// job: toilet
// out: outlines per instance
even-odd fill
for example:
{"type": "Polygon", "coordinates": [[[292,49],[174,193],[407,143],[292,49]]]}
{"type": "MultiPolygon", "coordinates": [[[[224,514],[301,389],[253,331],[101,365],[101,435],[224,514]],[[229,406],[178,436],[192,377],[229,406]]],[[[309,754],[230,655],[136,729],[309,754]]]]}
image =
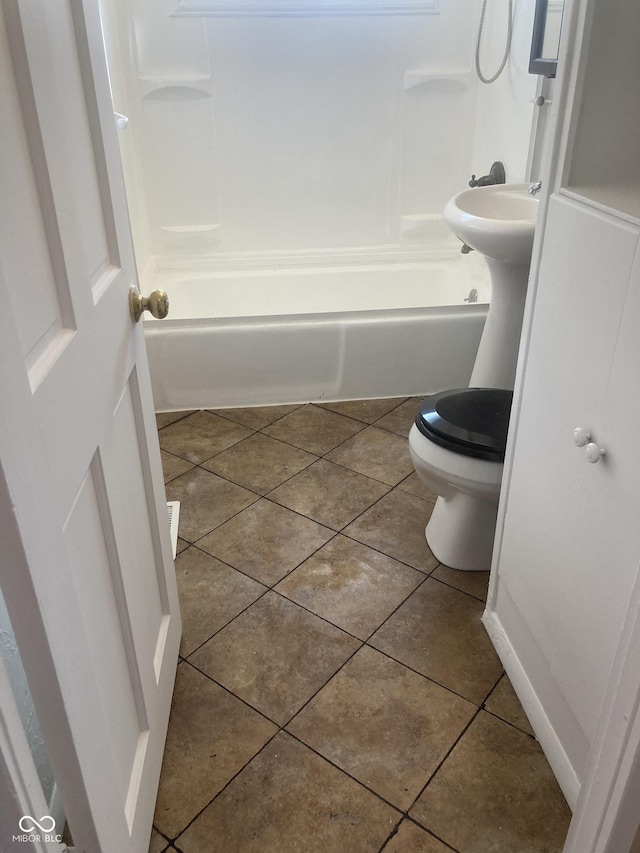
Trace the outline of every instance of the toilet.
{"type": "Polygon", "coordinates": [[[427,396],[419,411],[409,434],[409,448],[416,472],[423,483],[439,496],[425,531],[427,542],[435,557],[446,566],[462,570],[486,570],[490,569],[509,418],[513,394],[511,390],[472,387],[445,391],[427,396]]]}

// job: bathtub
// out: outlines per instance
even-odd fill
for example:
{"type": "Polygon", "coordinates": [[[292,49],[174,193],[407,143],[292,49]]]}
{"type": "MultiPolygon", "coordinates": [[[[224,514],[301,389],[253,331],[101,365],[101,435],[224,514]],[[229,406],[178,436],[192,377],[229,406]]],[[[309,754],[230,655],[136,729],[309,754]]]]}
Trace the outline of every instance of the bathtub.
{"type": "Polygon", "coordinates": [[[490,283],[482,257],[454,252],[450,257],[416,263],[386,263],[363,266],[223,272],[199,270],[164,270],[145,277],[144,290],[166,289],[170,300],[170,317],[161,321],[146,318],[144,325],[155,404],[158,411],[359,399],[417,395],[468,384],[488,308],[490,283]]]}

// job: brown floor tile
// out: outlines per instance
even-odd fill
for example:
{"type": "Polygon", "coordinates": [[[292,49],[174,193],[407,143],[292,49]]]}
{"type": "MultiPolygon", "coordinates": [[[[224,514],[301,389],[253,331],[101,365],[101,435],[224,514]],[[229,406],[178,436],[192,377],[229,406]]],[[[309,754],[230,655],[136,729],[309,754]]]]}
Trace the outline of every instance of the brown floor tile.
{"type": "Polygon", "coordinates": [[[216,414],[255,430],[259,430],[299,408],[300,404],[284,405],[255,407],[233,408],[215,410],[211,410],[216,414]]]}
{"type": "Polygon", "coordinates": [[[385,553],[424,572],[430,572],[439,564],[430,550],[425,539],[424,529],[433,509],[433,504],[396,489],[384,497],[343,531],[346,535],[385,553]]]}
{"type": "Polygon", "coordinates": [[[365,429],[326,455],[327,459],[392,486],[396,485],[412,471],[413,467],[406,439],[371,426],[365,429]]]}
{"type": "Polygon", "coordinates": [[[273,585],[335,535],[334,531],[263,498],[221,526],[198,542],[199,547],[254,578],[269,586],[273,585]]]}
{"type": "Polygon", "coordinates": [[[196,464],[205,461],[215,454],[224,450],[251,434],[251,430],[206,411],[198,411],[162,430],[159,435],[160,445],[162,449],[196,464]]]}
{"type": "Polygon", "coordinates": [[[276,588],[278,592],[361,639],[366,639],[415,588],[425,578],[422,574],[382,554],[339,534],[285,578],[276,588]]]}
{"type": "Polygon", "coordinates": [[[192,655],[190,661],[232,692],[282,726],[335,672],[358,647],[358,641],[273,592],[269,592],[192,655]]]}
{"type": "Polygon", "coordinates": [[[433,503],[437,500],[438,495],[425,486],[414,471],[411,475],[398,484],[397,488],[400,490],[405,491],[413,495],[429,501],[433,503]]]}
{"type": "Polygon", "coordinates": [[[267,588],[195,547],[191,547],[176,558],[175,565],[183,627],[180,655],[186,657],[262,594],[267,588]]]}
{"type": "Polygon", "coordinates": [[[194,467],[194,464],[182,458],[161,450],[161,459],[165,484],[171,480],[184,473],[194,467]]]}
{"type": "Polygon", "coordinates": [[[354,656],[286,728],[290,732],[391,803],[404,810],[409,807],[476,712],[475,706],[372,649],[365,647],[354,656]]]}
{"type": "Polygon", "coordinates": [[[451,848],[443,844],[431,835],[405,818],[401,823],[397,832],[384,848],[384,853],[451,853],[451,848]]]}
{"type": "Polygon", "coordinates": [[[281,732],[238,776],[176,842],[184,853],[212,853],[215,849],[232,853],[364,853],[377,853],[400,816],[396,811],[301,744],[281,732]]]}
{"type": "Polygon", "coordinates": [[[489,579],[489,571],[465,571],[452,569],[441,564],[432,574],[431,577],[435,578],[453,587],[469,594],[486,603],[489,579]]]}
{"type": "Polygon", "coordinates": [[[403,402],[405,398],[402,397],[398,398],[389,398],[365,400],[347,401],[343,401],[330,403],[324,402],[315,404],[324,408],[357,420],[370,424],[387,414],[403,402]]]}
{"type": "Polygon", "coordinates": [[[156,421],[158,429],[165,427],[193,413],[190,409],[184,411],[170,412],[156,413],[156,421]]]}
{"type": "Polygon", "coordinates": [[[186,663],[179,664],[154,820],[154,825],[169,837],[175,837],[195,816],[262,747],[277,729],[272,724],[186,663]]]}
{"type": "Polygon", "coordinates": [[[369,507],[389,490],[388,486],[325,460],[319,460],[270,493],[269,498],[326,526],[339,530],[369,507]]]}
{"type": "Polygon", "coordinates": [[[215,456],[202,466],[207,469],[260,494],[265,494],[290,478],[316,460],[316,456],[262,434],[257,433],[215,456]]]}
{"type": "Polygon", "coordinates": [[[558,853],[562,850],[571,815],[540,747],[534,739],[486,713],[481,711],[412,809],[410,815],[462,853],[558,853]]]}
{"type": "Polygon", "coordinates": [[[459,572],[439,565],[425,543],[424,529],[436,498],[403,463],[400,453],[420,399],[373,400],[157,414],[168,498],[182,502],[176,567],[185,631],[181,650],[203,673],[184,661],[180,663],[150,853],[169,852],[164,834],[184,853],[299,853],[429,853],[559,853],[570,816],[524,714],[480,621],[489,573],[459,572]],[[460,738],[406,818],[379,797],[406,808],[462,730],[460,738]],[[291,730],[264,746],[278,729],[265,716],[291,730]],[[465,731],[471,712],[485,700],[484,708],[465,731]],[[202,460],[196,469],[187,454],[202,460]]]}
{"type": "Polygon", "coordinates": [[[502,667],[489,638],[480,620],[484,607],[480,602],[465,594],[432,579],[428,578],[370,639],[369,644],[386,653],[478,705],[482,703],[501,675],[502,667]]]}
{"type": "Polygon", "coordinates": [[[313,405],[305,405],[273,424],[263,429],[264,433],[299,448],[318,455],[324,454],[355,434],[363,428],[363,423],[313,405]]]}
{"type": "Polygon", "coordinates": [[[491,694],[485,703],[485,707],[488,711],[533,736],[534,732],[515,692],[506,674],[505,674],[491,694]]]}
{"type": "Polygon", "coordinates": [[[258,499],[257,495],[200,468],[196,468],[167,483],[167,500],[180,500],[179,536],[190,543],[195,541],[258,499]]]}
{"type": "Polygon", "coordinates": [[[149,853],[163,853],[168,846],[168,841],[162,836],[153,828],[151,836],[149,849],[149,853]]]}
{"type": "Polygon", "coordinates": [[[410,398],[403,403],[387,415],[376,422],[376,426],[407,438],[413,422],[422,402],[422,398],[410,398]]]}

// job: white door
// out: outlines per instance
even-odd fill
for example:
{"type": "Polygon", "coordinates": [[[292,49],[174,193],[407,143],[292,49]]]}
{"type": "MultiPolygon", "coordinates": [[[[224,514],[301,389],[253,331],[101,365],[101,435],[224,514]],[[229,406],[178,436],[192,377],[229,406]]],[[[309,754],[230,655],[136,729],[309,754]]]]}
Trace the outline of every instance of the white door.
{"type": "MultiPolygon", "coordinates": [[[[0,465],[0,586],[8,606],[76,850],[95,853],[147,850],[176,666],[180,625],[161,471],[142,329],[129,318],[128,291],[136,279],[97,5],[94,0],[7,0],[0,5],[0,465]]],[[[11,849],[10,838],[1,837],[0,849],[11,849]]]]}

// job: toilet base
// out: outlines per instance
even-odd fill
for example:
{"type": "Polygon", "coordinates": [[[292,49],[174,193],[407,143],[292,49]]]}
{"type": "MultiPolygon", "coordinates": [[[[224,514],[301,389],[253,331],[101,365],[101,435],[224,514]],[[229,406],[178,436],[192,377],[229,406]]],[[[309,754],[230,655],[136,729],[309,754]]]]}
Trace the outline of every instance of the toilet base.
{"type": "Polygon", "coordinates": [[[476,499],[461,493],[457,493],[451,498],[438,497],[435,507],[425,530],[427,542],[434,556],[443,564],[454,569],[470,571],[490,570],[497,518],[497,502],[476,499]]]}

